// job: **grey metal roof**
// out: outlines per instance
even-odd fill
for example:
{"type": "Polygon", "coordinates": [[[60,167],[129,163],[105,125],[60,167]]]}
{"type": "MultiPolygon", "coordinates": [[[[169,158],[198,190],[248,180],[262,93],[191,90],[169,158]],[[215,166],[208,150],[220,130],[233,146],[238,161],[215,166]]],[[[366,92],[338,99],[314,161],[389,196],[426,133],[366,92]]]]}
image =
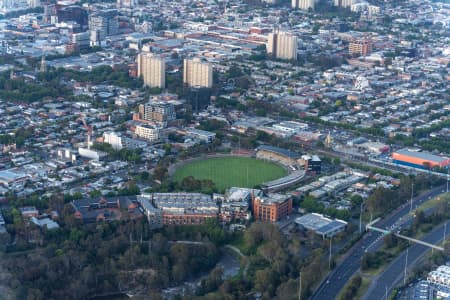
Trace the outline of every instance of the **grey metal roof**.
{"type": "Polygon", "coordinates": [[[322,215],[314,213],[310,213],[312,214],[307,214],[296,219],[295,222],[296,223],[303,226],[307,229],[312,230],[320,234],[326,235],[327,233],[335,231],[337,229],[347,225],[347,222],[340,220],[336,219],[334,220],[327,218],[322,215]]]}
{"type": "Polygon", "coordinates": [[[290,151],[286,149],[276,147],[272,146],[264,145],[262,145],[258,147],[257,150],[267,151],[275,153],[289,157],[293,159],[297,159],[301,156],[297,153],[290,151]]]}
{"type": "Polygon", "coordinates": [[[433,153],[425,152],[411,151],[407,149],[401,149],[397,151],[396,152],[396,153],[409,156],[414,157],[439,163],[445,162],[445,161],[449,159],[447,158],[432,154],[433,153]]]}

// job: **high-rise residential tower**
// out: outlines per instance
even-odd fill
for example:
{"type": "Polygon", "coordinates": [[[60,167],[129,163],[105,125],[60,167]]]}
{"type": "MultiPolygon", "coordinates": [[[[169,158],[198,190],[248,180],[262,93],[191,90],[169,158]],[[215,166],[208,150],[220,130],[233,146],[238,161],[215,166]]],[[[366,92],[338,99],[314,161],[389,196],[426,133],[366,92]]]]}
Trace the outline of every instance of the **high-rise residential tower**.
{"type": "Polygon", "coordinates": [[[162,57],[155,55],[151,53],[140,53],[137,58],[138,72],[138,76],[142,76],[144,81],[144,85],[151,87],[164,88],[165,86],[165,61],[162,57]]]}
{"type": "Polygon", "coordinates": [[[334,0],[334,5],[336,6],[345,7],[349,7],[349,8],[357,1],[353,0],[334,0]]]}
{"type": "Polygon", "coordinates": [[[277,58],[285,59],[290,60],[297,60],[297,50],[298,40],[296,36],[286,32],[282,32],[276,31],[277,32],[270,33],[268,37],[267,52],[277,58]]]}
{"type": "Polygon", "coordinates": [[[306,10],[310,9],[308,8],[314,9],[315,4],[315,0],[291,0],[292,8],[297,9],[306,10]]]}
{"type": "Polygon", "coordinates": [[[183,83],[190,87],[198,87],[211,88],[213,79],[213,69],[211,63],[201,61],[199,58],[193,58],[191,59],[184,59],[183,83]]]}

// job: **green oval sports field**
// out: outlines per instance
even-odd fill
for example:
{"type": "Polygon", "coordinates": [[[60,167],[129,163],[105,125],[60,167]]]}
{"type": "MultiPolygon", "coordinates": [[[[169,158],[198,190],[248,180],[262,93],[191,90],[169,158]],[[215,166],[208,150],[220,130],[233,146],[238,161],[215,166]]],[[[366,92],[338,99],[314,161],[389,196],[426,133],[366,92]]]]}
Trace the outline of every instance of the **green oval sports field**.
{"type": "Polygon", "coordinates": [[[218,189],[221,190],[231,187],[247,187],[251,188],[262,183],[285,176],[287,172],[284,168],[272,162],[248,157],[237,157],[232,156],[228,157],[220,157],[208,158],[201,160],[196,160],[185,164],[176,169],[172,179],[179,182],[185,177],[192,176],[196,179],[209,179],[213,181],[218,189]]]}

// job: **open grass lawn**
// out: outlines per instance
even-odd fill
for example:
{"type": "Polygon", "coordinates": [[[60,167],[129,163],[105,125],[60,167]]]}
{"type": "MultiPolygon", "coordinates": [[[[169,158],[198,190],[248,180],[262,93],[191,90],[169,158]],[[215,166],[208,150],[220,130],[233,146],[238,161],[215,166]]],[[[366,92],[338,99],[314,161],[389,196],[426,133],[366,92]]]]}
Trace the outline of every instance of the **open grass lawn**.
{"type": "Polygon", "coordinates": [[[182,166],[176,170],[173,177],[177,181],[181,181],[184,177],[192,176],[197,179],[211,179],[219,190],[223,190],[230,187],[247,187],[251,188],[262,183],[285,176],[287,172],[284,168],[274,163],[258,159],[246,157],[220,157],[216,158],[208,158],[204,160],[194,161],[182,166]]]}
{"type": "Polygon", "coordinates": [[[412,215],[414,215],[417,210],[425,211],[440,204],[441,203],[446,201],[450,201],[450,193],[445,193],[447,194],[440,195],[430,200],[426,201],[423,203],[418,207],[411,212],[412,215]]]}

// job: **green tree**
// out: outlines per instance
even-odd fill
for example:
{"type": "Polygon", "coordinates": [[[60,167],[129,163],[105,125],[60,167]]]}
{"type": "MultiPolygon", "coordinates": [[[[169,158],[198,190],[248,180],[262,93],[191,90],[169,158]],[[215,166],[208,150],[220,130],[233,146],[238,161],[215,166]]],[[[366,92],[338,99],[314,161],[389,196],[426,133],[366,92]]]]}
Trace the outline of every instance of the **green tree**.
{"type": "Polygon", "coordinates": [[[321,213],[324,211],[324,207],[323,204],[316,200],[314,197],[310,196],[306,196],[301,203],[300,206],[310,212],[314,212],[321,213]]]}
{"type": "Polygon", "coordinates": [[[385,246],[388,248],[392,248],[398,245],[398,239],[394,234],[390,233],[392,234],[385,235],[383,239],[384,241],[385,246]]]}
{"type": "Polygon", "coordinates": [[[157,165],[154,170],[154,175],[155,179],[160,180],[158,181],[163,181],[168,175],[168,171],[167,167],[159,165],[157,165]]]}

